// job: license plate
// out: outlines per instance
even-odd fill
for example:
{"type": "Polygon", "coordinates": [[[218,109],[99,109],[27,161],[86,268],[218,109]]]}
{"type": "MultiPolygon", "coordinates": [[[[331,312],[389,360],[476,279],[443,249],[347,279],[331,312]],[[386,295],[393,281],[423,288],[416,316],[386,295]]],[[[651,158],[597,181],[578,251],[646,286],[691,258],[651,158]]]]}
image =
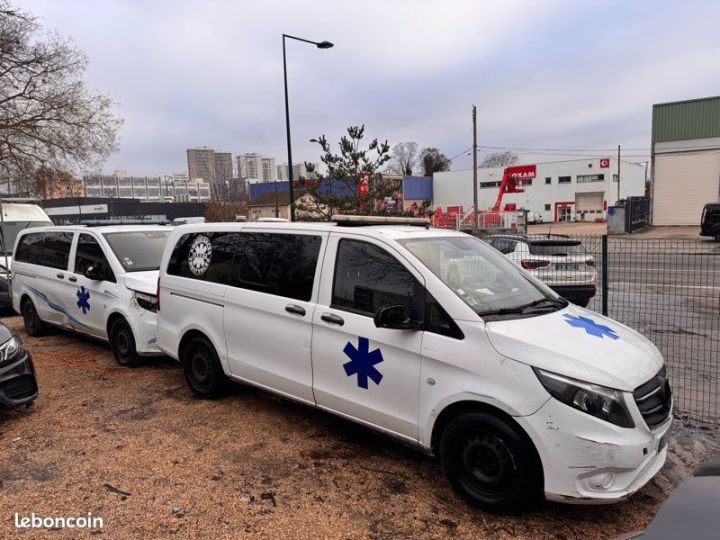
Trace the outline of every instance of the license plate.
{"type": "Polygon", "coordinates": [[[556,263],[556,266],[555,264],[557,270],[572,271],[578,271],[580,266],[576,263],[556,263]]]}

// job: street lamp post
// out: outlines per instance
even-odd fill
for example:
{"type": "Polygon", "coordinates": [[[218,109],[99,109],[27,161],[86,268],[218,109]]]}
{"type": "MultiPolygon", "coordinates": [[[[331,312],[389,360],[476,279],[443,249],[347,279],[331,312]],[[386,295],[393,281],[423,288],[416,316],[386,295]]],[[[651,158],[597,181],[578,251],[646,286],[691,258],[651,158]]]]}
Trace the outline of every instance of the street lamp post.
{"type": "Polygon", "coordinates": [[[291,143],[290,126],[289,111],[288,90],[286,60],[286,52],[285,39],[287,38],[316,45],[319,49],[325,49],[333,47],[333,43],[326,41],[317,42],[294,36],[282,34],[283,52],[284,89],[285,102],[288,163],[289,193],[290,213],[290,221],[295,221],[295,209],[294,186],[291,143]]]}

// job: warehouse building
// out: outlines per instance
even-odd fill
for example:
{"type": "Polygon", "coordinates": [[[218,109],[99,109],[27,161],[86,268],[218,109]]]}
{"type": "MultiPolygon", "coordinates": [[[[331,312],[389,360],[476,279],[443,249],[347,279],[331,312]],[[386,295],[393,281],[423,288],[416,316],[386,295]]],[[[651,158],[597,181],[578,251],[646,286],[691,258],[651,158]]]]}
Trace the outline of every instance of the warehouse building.
{"type": "Polygon", "coordinates": [[[653,105],[652,130],[652,160],[653,180],[652,189],[654,225],[699,225],[703,205],[720,200],[720,96],[653,105]]]}
{"type": "MultiPolygon", "coordinates": [[[[515,166],[522,173],[520,177],[524,193],[504,193],[500,210],[527,209],[531,219],[545,222],[582,220],[593,221],[606,218],[608,205],[614,205],[618,199],[630,196],[641,196],[645,194],[645,165],[621,161],[619,183],[616,158],[607,157],[548,162],[515,166]]],[[[433,178],[433,206],[444,212],[449,208],[463,207],[461,212],[471,212],[473,205],[473,176],[472,169],[434,173],[433,178]]],[[[497,199],[504,168],[478,168],[478,210],[487,210],[492,208],[497,199]]]]}

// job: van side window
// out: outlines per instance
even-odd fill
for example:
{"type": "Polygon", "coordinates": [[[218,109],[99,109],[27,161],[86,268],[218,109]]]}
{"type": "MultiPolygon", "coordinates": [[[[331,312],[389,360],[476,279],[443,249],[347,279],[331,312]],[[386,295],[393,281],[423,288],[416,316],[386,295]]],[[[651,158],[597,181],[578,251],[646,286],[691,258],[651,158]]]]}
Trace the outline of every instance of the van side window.
{"type": "Polygon", "coordinates": [[[339,243],[336,261],[331,307],[352,311],[371,316],[381,307],[392,304],[400,304],[411,305],[415,303],[415,295],[422,291],[415,277],[393,256],[383,249],[367,242],[343,239],[339,243]]]}
{"type": "Polygon", "coordinates": [[[311,298],[321,242],[321,237],[312,235],[256,233],[242,233],[244,250],[238,263],[237,280],[232,284],[239,287],[308,302],[311,298]]]}
{"type": "Polygon", "coordinates": [[[189,233],[180,237],[172,253],[167,270],[168,274],[193,279],[228,285],[232,280],[233,262],[236,252],[242,253],[240,233],[226,233],[222,232],[212,233],[189,233]]]}
{"type": "Polygon", "coordinates": [[[74,273],[82,275],[88,266],[92,266],[98,268],[101,280],[115,282],[116,280],[109,263],[103,252],[102,248],[96,239],[88,234],[80,234],[78,239],[74,269],[74,273]]]}
{"type": "Polygon", "coordinates": [[[457,339],[464,339],[464,335],[458,326],[431,294],[426,293],[425,331],[450,337],[457,339]]]}
{"type": "Polygon", "coordinates": [[[25,262],[34,264],[38,264],[43,248],[43,242],[42,233],[30,233],[22,236],[17,248],[15,255],[15,260],[19,262],[25,262]]]}
{"type": "Polygon", "coordinates": [[[67,269],[70,249],[72,241],[73,234],[68,232],[43,233],[43,250],[39,260],[39,264],[53,268],[64,270],[67,269]]]}

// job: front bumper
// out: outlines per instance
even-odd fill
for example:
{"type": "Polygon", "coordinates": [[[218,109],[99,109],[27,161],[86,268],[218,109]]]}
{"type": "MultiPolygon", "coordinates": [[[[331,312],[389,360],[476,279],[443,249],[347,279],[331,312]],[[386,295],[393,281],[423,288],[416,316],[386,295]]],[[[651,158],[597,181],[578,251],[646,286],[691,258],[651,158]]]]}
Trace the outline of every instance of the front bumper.
{"type": "Polygon", "coordinates": [[[596,287],[593,283],[592,285],[549,285],[557,294],[571,302],[584,302],[588,301],[596,295],[596,287]]]}
{"type": "Polygon", "coordinates": [[[533,415],[516,418],[533,440],[542,461],[545,481],[545,494],[547,499],[569,503],[598,504],[618,502],[635,493],[659,472],[667,458],[667,433],[671,423],[671,416],[655,430],[648,429],[638,411],[632,412],[636,428],[622,428],[576,410],[554,399],[550,399],[533,415]]]}
{"type": "Polygon", "coordinates": [[[38,394],[38,390],[32,358],[30,353],[23,349],[22,353],[15,359],[0,366],[0,405],[4,407],[13,407],[28,403],[34,400],[38,394]]]}
{"type": "Polygon", "coordinates": [[[139,355],[146,356],[154,356],[163,354],[157,345],[157,313],[143,309],[133,302],[134,316],[130,321],[136,343],[136,350],[139,355]]]}

